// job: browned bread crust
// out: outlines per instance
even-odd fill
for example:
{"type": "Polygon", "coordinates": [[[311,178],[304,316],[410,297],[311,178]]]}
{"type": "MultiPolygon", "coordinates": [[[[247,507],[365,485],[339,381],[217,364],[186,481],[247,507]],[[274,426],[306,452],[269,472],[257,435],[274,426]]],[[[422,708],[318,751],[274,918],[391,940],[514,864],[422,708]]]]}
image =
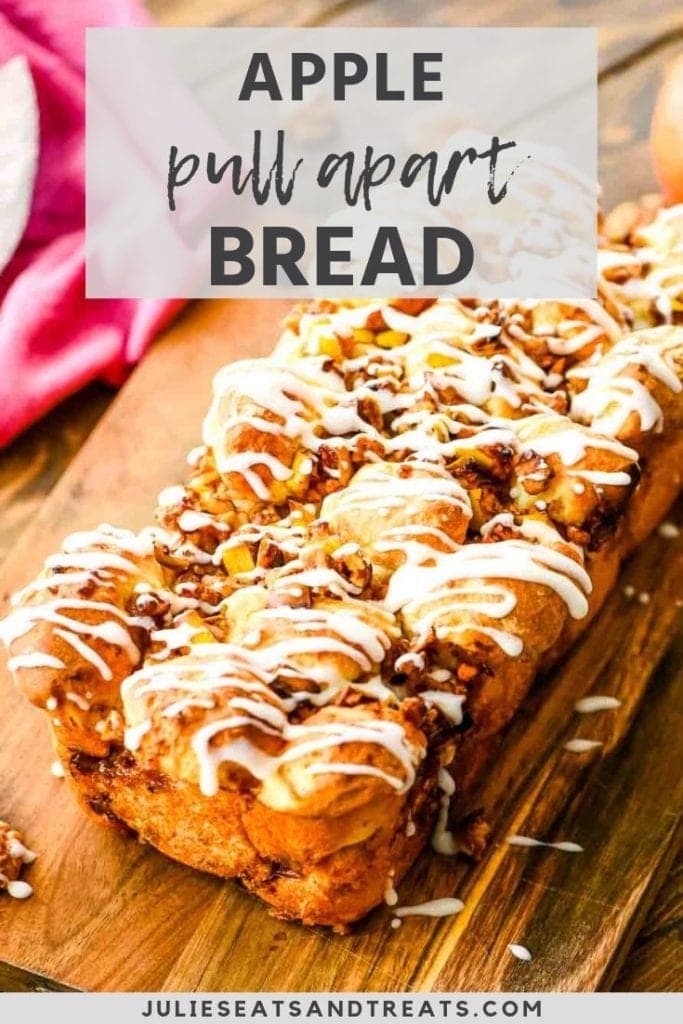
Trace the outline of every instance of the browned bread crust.
{"type": "Polygon", "coordinates": [[[3,628],[17,685],[50,716],[57,751],[79,800],[99,820],[125,828],[182,863],[241,881],[282,916],[340,928],[366,914],[399,881],[430,835],[441,853],[459,849],[446,818],[453,781],[460,797],[471,785],[538,673],[561,657],[599,609],[626,556],[658,522],[679,491],[683,444],[682,209],[637,218],[628,230],[605,226],[600,299],[590,303],[491,303],[421,300],[316,303],[293,312],[271,359],[235,363],[218,373],[201,449],[192,454],[190,480],[160,495],[159,526],[137,534],[108,527],[73,536],[19,596],[3,628]]]}

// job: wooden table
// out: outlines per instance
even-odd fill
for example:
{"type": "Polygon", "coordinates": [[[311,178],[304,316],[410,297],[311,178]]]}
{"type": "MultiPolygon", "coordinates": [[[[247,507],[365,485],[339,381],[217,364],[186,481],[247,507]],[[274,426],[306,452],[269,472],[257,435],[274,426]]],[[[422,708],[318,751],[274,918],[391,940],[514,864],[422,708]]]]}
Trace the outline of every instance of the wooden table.
{"type": "MultiPolygon", "coordinates": [[[[596,5],[588,0],[558,0],[540,5],[530,0],[482,0],[478,3],[442,1],[418,5],[410,0],[301,0],[288,11],[290,23],[306,25],[347,25],[370,26],[419,24],[440,25],[597,25],[600,30],[600,81],[601,177],[606,207],[655,188],[647,153],[647,131],[654,98],[664,67],[683,47],[683,21],[678,0],[661,0],[656,9],[622,0],[596,5]]],[[[0,455],[0,559],[4,558],[27,527],[111,401],[113,393],[101,385],[93,385],[62,405],[0,455]]],[[[650,991],[680,989],[683,981],[682,948],[683,902],[680,859],[668,874],[641,930],[633,938],[632,946],[612,987],[619,990],[650,991]]],[[[283,23],[283,4],[276,0],[148,0],[149,9],[162,25],[269,25],[283,23]]],[[[29,990],[56,987],[48,980],[0,962],[0,990],[29,990]]]]}

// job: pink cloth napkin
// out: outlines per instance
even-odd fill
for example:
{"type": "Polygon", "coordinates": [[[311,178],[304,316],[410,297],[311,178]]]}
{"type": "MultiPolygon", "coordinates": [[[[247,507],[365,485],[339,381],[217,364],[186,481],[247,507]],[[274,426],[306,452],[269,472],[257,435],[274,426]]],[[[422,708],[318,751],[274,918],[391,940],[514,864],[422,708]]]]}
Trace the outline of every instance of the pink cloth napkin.
{"type": "Polygon", "coordinates": [[[19,53],[27,58],[34,81],[40,114],[40,153],[29,220],[19,246],[0,276],[0,446],[5,444],[60,401],[97,377],[118,386],[157,334],[183,304],[182,300],[149,301],[85,299],[84,249],[84,26],[145,24],[147,17],[136,0],[0,0],[0,65],[19,53]]]}

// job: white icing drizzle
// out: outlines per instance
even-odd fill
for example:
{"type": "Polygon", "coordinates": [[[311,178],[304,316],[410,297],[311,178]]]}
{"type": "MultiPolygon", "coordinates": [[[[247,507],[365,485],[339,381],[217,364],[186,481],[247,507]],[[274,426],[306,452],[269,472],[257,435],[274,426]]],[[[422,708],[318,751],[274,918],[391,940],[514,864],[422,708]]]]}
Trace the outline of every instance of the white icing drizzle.
{"type": "MultiPolygon", "coordinates": [[[[67,552],[65,547],[65,553],[49,556],[45,561],[45,568],[59,570],[66,562],[70,568],[82,569],[89,573],[96,573],[103,570],[111,570],[134,575],[138,570],[137,564],[115,552],[100,550],[80,551],[71,549],[67,552]]],[[[59,575],[52,581],[59,584],[59,575]]]]}
{"type": "Polygon", "coordinates": [[[223,474],[236,473],[242,475],[256,496],[262,500],[266,501],[270,499],[271,495],[270,487],[255,470],[253,466],[265,466],[276,481],[286,481],[292,476],[292,470],[288,467],[283,465],[276,457],[265,452],[242,452],[222,458],[220,468],[223,474]]]}
{"type": "MultiPolygon", "coordinates": [[[[383,302],[379,310],[393,322],[410,321],[411,333],[405,344],[392,351],[374,348],[336,368],[323,356],[311,354],[310,341],[329,339],[329,334],[345,335],[347,308],[342,304],[333,316],[301,317],[298,336],[287,332],[270,361],[236,363],[220,371],[214,382],[214,400],[204,425],[204,440],[213,451],[219,473],[239,472],[259,499],[270,500],[272,484],[254,468],[261,464],[275,480],[287,481],[293,469],[260,450],[245,452],[231,448],[231,433],[247,425],[263,434],[282,434],[315,454],[322,444],[349,449],[364,434],[386,455],[407,451],[433,462],[469,449],[498,444],[515,445],[515,434],[505,426],[486,427],[493,414],[521,408],[525,401],[540,409],[548,409],[549,396],[544,389],[557,385],[556,375],[548,375],[518,346],[502,335],[500,325],[479,323],[472,311],[458,304],[449,309],[444,299],[415,317],[406,317],[383,302]],[[382,434],[358,413],[361,401],[368,399],[383,417],[404,410],[382,434]],[[496,350],[490,356],[469,351],[478,341],[497,338],[496,350]],[[364,382],[354,378],[351,391],[345,388],[339,369],[344,373],[367,373],[364,382]],[[377,360],[392,373],[392,379],[370,377],[377,360]],[[436,405],[434,414],[412,408],[422,396],[436,405]],[[442,436],[443,429],[461,436],[464,428],[472,436],[451,440],[442,436]],[[238,399],[253,402],[254,411],[247,414],[238,399]],[[472,424],[485,426],[472,434],[472,424]]],[[[615,327],[609,316],[594,302],[589,313],[603,319],[602,326],[615,327]]],[[[354,307],[354,315],[363,323],[373,311],[372,303],[354,307]]],[[[391,500],[390,494],[375,498],[384,509],[383,497],[391,500]]]]}
{"type": "Polygon", "coordinates": [[[147,625],[147,621],[138,616],[129,616],[110,603],[74,598],[57,598],[38,605],[30,605],[16,608],[0,624],[0,636],[8,645],[14,640],[30,632],[39,621],[47,622],[73,634],[81,634],[100,639],[106,643],[122,648],[126,652],[133,663],[139,661],[140,654],[128,631],[122,624],[143,626],[147,625]],[[112,618],[99,624],[87,623],[75,618],[63,615],[63,611],[84,611],[106,612],[112,618]]]}
{"type": "Polygon", "coordinates": [[[644,344],[637,332],[620,340],[601,361],[592,366],[577,367],[569,373],[573,378],[587,380],[587,387],[572,399],[572,416],[591,424],[594,430],[611,437],[618,436],[632,413],[637,413],[641,431],[661,431],[663,425],[662,410],[646,385],[631,375],[640,369],[674,393],[679,394],[683,388],[673,359],[683,356],[683,341],[680,332],[650,331],[644,344]]]}
{"type": "MultiPolygon", "coordinates": [[[[439,466],[410,463],[405,466],[416,470],[409,475],[400,476],[391,472],[387,463],[375,463],[361,469],[346,489],[333,495],[332,500],[336,510],[346,513],[370,511],[374,509],[403,508],[410,499],[417,498],[426,503],[438,502],[459,508],[469,519],[473,515],[468,494],[461,485],[439,466]]],[[[323,504],[323,517],[327,507],[323,504]]]]}
{"type": "Polygon", "coordinates": [[[430,706],[435,706],[453,725],[460,725],[463,719],[462,708],[466,698],[461,694],[454,694],[446,691],[436,690],[424,690],[419,693],[420,699],[430,706]]]}
{"type": "Polygon", "coordinates": [[[299,563],[295,560],[288,565],[285,573],[277,579],[274,585],[275,590],[289,590],[307,587],[315,589],[326,590],[342,599],[349,595],[356,594],[360,591],[358,587],[334,569],[325,567],[305,569],[299,570],[299,563]]]}
{"type": "MultiPolygon", "coordinates": [[[[445,468],[446,461],[472,458],[500,445],[510,449],[505,458],[531,450],[541,457],[557,455],[580,495],[587,485],[628,486],[638,453],[615,440],[632,410],[639,413],[641,430],[662,429],[662,413],[650,390],[631,374],[643,370],[672,391],[681,391],[675,363],[679,341],[618,340],[621,327],[597,302],[547,304],[547,324],[537,315],[533,331],[555,355],[571,356],[591,345],[595,357],[569,372],[584,390],[573,396],[572,415],[590,424],[589,430],[552,411],[552,393],[564,380],[543,370],[525,350],[527,313],[542,314],[543,304],[512,304],[516,311],[503,328],[454,300],[442,300],[413,317],[380,300],[341,305],[334,314],[302,314],[298,334],[287,331],[272,360],[234,363],[217,374],[202,447],[190,455],[195,466],[210,448],[220,474],[238,474],[261,502],[288,491],[279,485],[318,469],[332,479],[348,479],[343,453],[372,442],[349,486],[325,499],[320,514],[376,517],[380,526],[371,553],[401,553],[404,562],[392,574],[384,602],[356,600],[362,588],[347,578],[340,560],[361,550],[355,541],[339,545],[334,553],[340,572],[302,557],[309,529],[292,523],[317,514],[314,501],[277,524],[241,526],[210,554],[181,536],[210,526],[226,533],[230,528],[203,510],[183,509],[168,547],[197,564],[219,566],[226,550],[272,537],[288,558],[262,589],[257,585],[267,576],[260,566],[236,581],[264,594],[266,606],[250,614],[242,634],[227,610],[224,617],[239,642],[193,645],[200,628],[174,619],[182,599],[170,593],[170,626],[155,630],[153,619],[127,615],[114,604],[120,576],[140,576],[139,560],[152,556],[158,531],[135,535],[108,527],[73,536],[45,566],[56,573],[25,588],[21,601],[45,590],[91,582],[112,594],[111,601],[60,598],[16,608],[0,628],[8,644],[43,621],[108,681],[113,671],[91,644],[94,639],[124,649],[134,667],[141,660],[129,628],[145,629],[159,648],[121,687],[128,718],[124,741],[130,750],[143,749],[156,715],[170,720],[194,709],[191,748],[198,762],[200,791],[209,797],[219,791],[222,765],[238,765],[264,784],[296,761],[308,775],[374,776],[402,794],[411,786],[425,749],[408,737],[394,710],[405,694],[384,684],[378,670],[400,631],[394,616],[420,641],[434,628],[437,638],[459,641],[464,631],[489,638],[509,658],[523,653],[522,638],[504,627],[518,604],[513,582],[542,586],[557,595],[575,620],[586,615],[591,585],[579,547],[567,543],[548,522],[499,514],[480,528],[485,539],[498,524],[518,530],[522,538],[458,545],[443,528],[414,521],[381,529],[381,518],[412,505],[441,503],[462,513],[463,533],[473,514],[469,493],[445,468]],[[275,457],[263,442],[244,452],[245,429],[294,441],[295,459],[275,457]],[[376,719],[333,704],[350,686],[384,706],[376,719]],[[367,318],[374,311],[391,330],[406,335],[390,350],[367,341],[367,318]],[[362,329],[361,355],[350,359],[321,355],[331,338],[347,338],[362,329]],[[345,750],[356,743],[377,749],[383,765],[343,759],[345,750]],[[607,452],[626,465],[599,471],[581,464],[595,451],[607,452]],[[289,719],[301,705],[326,708],[326,718],[289,719]],[[105,620],[94,625],[62,613],[97,611],[105,620]],[[322,445],[340,454],[339,469],[327,464],[322,445]],[[390,458],[407,457],[400,472],[390,458]],[[305,598],[301,608],[285,603],[305,598]]],[[[438,852],[454,854],[459,846],[446,826],[454,782],[443,767],[439,772],[440,808],[432,843],[438,852]]],[[[457,725],[462,721],[463,696],[431,688],[417,695],[457,725]]],[[[453,898],[397,909],[395,925],[411,913],[456,913],[463,904],[453,898]]],[[[65,668],[61,660],[35,652],[10,659],[13,668],[65,668]]],[[[579,845],[512,836],[508,843],[580,852],[579,845]]],[[[411,651],[396,660],[396,671],[425,671],[425,656],[411,651]]],[[[181,504],[190,492],[176,485],[158,496],[163,508],[181,504]]],[[[591,697],[577,703],[578,712],[619,706],[615,698],[591,697]]],[[[575,738],[565,748],[579,753],[601,743],[575,738]]],[[[90,700],[69,690],[65,698],[87,711],[90,700]]],[[[451,673],[438,669],[430,673],[434,683],[448,683],[451,673]]],[[[387,883],[387,903],[397,902],[391,876],[387,883]]],[[[538,499],[537,510],[552,513],[552,504],[538,499]]],[[[406,836],[415,835],[414,821],[407,819],[406,836]]],[[[199,606],[191,595],[184,606],[199,606]]]]}
{"type": "Polygon", "coordinates": [[[397,673],[408,672],[414,670],[419,672],[423,670],[425,666],[425,662],[424,655],[417,652],[409,651],[399,657],[395,663],[395,669],[397,673]]]}
{"type": "Polygon", "coordinates": [[[150,634],[150,640],[155,644],[163,644],[162,653],[151,656],[155,659],[168,657],[172,653],[187,648],[191,648],[194,638],[207,630],[205,626],[194,626],[185,620],[177,623],[174,627],[160,630],[153,630],[150,634]]]}
{"type": "Polygon", "coordinates": [[[138,749],[143,737],[151,730],[151,722],[146,720],[134,726],[128,726],[124,731],[124,741],[125,745],[129,750],[134,751],[138,749]]]}
{"type": "Polygon", "coordinates": [[[74,704],[82,711],[90,711],[90,702],[80,695],[72,691],[68,691],[65,695],[67,700],[74,704]]]}
{"type": "Polygon", "coordinates": [[[20,859],[23,864],[27,865],[33,863],[38,855],[29,849],[17,838],[13,837],[9,841],[7,849],[10,857],[14,859],[20,859]]]}
{"type": "Polygon", "coordinates": [[[51,774],[57,779],[63,779],[65,776],[65,772],[62,764],[58,759],[52,762],[50,768],[51,774]]]}
{"type": "Polygon", "coordinates": [[[638,229],[635,251],[609,250],[599,252],[599,266],[602,273],[626,269],[625,279],[612,280],[613,274],[607,273],[610,285],[621,301],[653,307],[666,324],[672,322],[675,302],[683,293],[683,272],[681,268],[681,206],[659,210],[651,224],[638,229]]]}
{"type": "Polygon", "coordinates": [[[105,523],[93,530],[75,532],[66,537],[62,546],[65,553],[81,552],[92,546],[97,548],[105,558],[111,553],[107,549],[107,545],[113,545],[119,553],[128,553],[143,558],[153,554],[155,540],[162,535],[163,531],[153,527],[144,529],[137,533],[105,523]]]}
{"type": "MultiPolygon", "coordinates": [[[[291,724],[287,715],[298,703],[316,697],[308,692],[294,693],[288,698],[280,698],[268,685],[281,667],[281,645],[250,650],[227,644],[207,645],[183,658],[146,666],[125,681],[122,687],[123,699],[167,691],[174,704],[181,696],[205,698],[221,690],[238,691],[228,698],[225,716],[202,725],[193,734],[191,744],[200,768],[200,789],[206,796],[215,795],[219,786],[218,769],[224,763],[239,765],[263,782],[289,763],[309,755],[355,743],[383,747],[398,764],[401,774],[391,774],[373,765],[322,760],[307,767],[310,774],[364,775],[380,778],[401,793],[412,785],[416,766],[425,751],[409,744],[404,729],[398,722],[381,719],[352,722],[317,721],[314,715],[302,724],[291,724]],[[269,755],[240,731],[247,725],[257,733],[280,737],[287,745],[280,755],[269,755]]],[[[151,725],[148,719],[126,731],[125,743],[131,749],[136,749],[151,725]]],[[[308,644],[305,650],[320,654],[320,641],[308,644]]],[[[301,642],[295,639],[287,650],[299,653],[301,642]]],[[[307,612],[311,609],[283,609],[287,612],[307,612]]]]}
{"type": "Polygon", "coordinates": [[[661,409],[647,388],[639,381],[630,377],[614,377],[610,376],[605,383],[595,376],[587,388],[573,399],[571,412],[579,418],[589,421],[594,428],[608,435],[615,436],[622,430],[631,413],[638,413],[641,431],[661,431],[663,424],[661,409]]]}
{"type": "Polygon", "coordinates": [[[480,533],[482,537],[488,537],[496,526],[500,525],[504,527],[513,528],[515,522],[513,513],[509,512],[503,512],[494,516],[480,527],[480,533]]]}
{"type": "MultiPolygon", "coordinates": [[[[255,618],[258,624],[278,623],[286,627],[287,636],[283,638],[281,629],[274,642],[263,642],[260,633],[253,642],[260,647],[254,653],[261,671],[272,674],[285,668],[300,669],[300,656],[316,654],[321,656],[314,664],[306,660],[305,675],[329,690],[321,699],[326,703],[350,680],[340,675],[338,668],[322,656],[326,653],[341,655],[355,663],[361,672],[369,672],[382,661],[391,644],[392,636],[399,635],[393,617],[377,604],[359,601],[345,595],[342,599],[326,606],[313,608],[284,606],[262,609],[255,618]]],[[[245,637],[244,642],[249,646],[249,638],[245,637]]]]}
{"type": "MultiPolygon", "coordinates": [[[[549,457],[556,454],[565,467],[574,467],[587,457],[589,451],[606,451],[633,464],[638,463],[638,452],[609,437],[602,437],[564,418],[550,415],[540,415],[521,421],[518,430],[520,441],[527,444],[538,456],[549,457]]],[[[590,483],[608,486],[630,486],[631,475],[623,469],[610,471],[585,468],[569,469],[569,475],[590,483]]]]}
{"type": "MultiPolygon", "coordinates": [[[[530,337],[544,337],[550,352],[557,355],[570,356],[580,351],[583,347],[601,339],[610,342],[616,341],[621,336],[621,327],[617,322],[601,305],[598,301],[589,299],[584,301],[574,300],[570,303],[540,303],[515,301],[503,304],[510,310],[518,309],[535,315],[535,322],[531,335],[518,327],[516,332],[512,330],[513,325],[507,325],[508,332],[523,341],[530,337]],[[556,316],[557,306],[567,308],[567,315],[557,322],[556,316]],[[587,317],[587,321],[576,316],[577,311],[587,317]],[[546,310],[549,315],[544,318],[546,310]]],[[[520,319],[513,314],[512,320],[520,319]]]]}
{"type": "Polygon", "coordinates": [[[88,644],[73,632],[58,628],[54,628],[54,635],[58,636],[71,646],[78,654],[92,665],[105,681],[109,681],[114,676],[106,661],[88,644]]]}
{"type": "Polygon", "coordinates": [[[485,544],[466,545],[451,553],[442,553],[435,561],[433,549],[423,544],[403,545],[407,561],[392,574],[385,603],[393,611],[402,611],[413,632],[424,636],[435,626],[437,636],[445,639],[465,630],[489,636],[508,656],[517,657],[524,649],[520,637],[480,621],[479,616],[502,620],[512,612],[516,604],[515,592],[501,584],[505,580],[516,580],[544,585],[559,595],[573,618],[582,618],[589,607],[585,596],[591,592],[591,581],[583,567],[567,555],[546,545],[560,540],[559,535],[545,523],[526,521],[523,525],[523,533],[534,540],[518,539],[485,544]],[[465,621],[453,622],[452,617],[456,612],[467,617],[465,621]],[[477,580],[476,586],[464,585],[468,579],[477,580]]]}
{"type": "Polygon", "coordinates": [[[238,395],[251,401],[255,407],[276,415],[278,423],[259,416],[252,416],[250,425],[261,432],[282,434],[314,452],[328,439],[351,434],[378,435],[374,428],[359,415],[356,409],[357,397],[346,393],[340,378],[322,370],[323,359],[318,357],[299,360],[296,368],[277,365],[274,361],[242,361],[224,367],[214,378],[214,400],[204,423],[204,440],[213,452],[219,472],[223,474],[234,472],[242,475],[257,497],[267,501],[270,497],[270,487],[252,468],[256,465],[264,465],[276,481],[287,481],[293,470],[268,453],[255,451],[231,453],[228,439],[231,432],[245,424],[245,413],[235,411],[233,398],[238,395]]]}
{"type": "Polygon", "coordinates": [[[203,457],[206,455],[207,449],[205,445],[199,445],[190,450],[186,460],[188,465],[192,467],[196,467],[203,457]]]}
{"type": "Polygon", "coordinates": [[[391,774],[371,765],[328,761],[319,761],[308,766],[310,774],[334,774],[366,776],[380,778],[398,792],[407,792],[415,777],[413,761],[414,753],[408,746],[403,728],[395,722],[379,720],[371,723],[306,723],[302,725],[292,725],[282,716],[277,730],[267,727],[252,715],[227,719],[203,727],[194,734],[192,746],[200,765],[200,791],[209,797],[218,791],[218,767],[222,762],[242,765],[256,778],[263,781],[277,773],[283,766],[310,754],[315,754],[352,743],[360,743],[385,747],[399,763],[403,771],[403,777],[391,774]],[[217,734],[243,725],[249,725],[265,733],[279,736],[290,744],[280,756],[268,755],[246,740],[237,739],[217,748],[211,748],[210,742],[217,734]]]}
{"type": "MultiPolygon", "coordinates": [[[[42,577],[14,596],[10,613],[0,623],[0,637],[9,648],[13,641],[27,635],[41,622],[51,624],[53,635],[73,648],[79,657],[89,662],[104,680],[112,679],[112,671],[107,661],[94,647],[93,640],[122,650],[134,666],[140,661],[140,652],[130,633],[130,627],[148,629],[152,621],[144,617],[128,615],[115,604],[114,577],[120,573],[126,578],[134,577],[142,572],[136,559],[152,558],[155,538],[163,536],[160,531],[146,530],[136,534],[104,524],[96,530],[74,533],[65,539],[62,553],[48,558],[45,565],[52,574],[42,577]],[[55,588],[79,587],[87,583],[111,593],[111,599],[87,599],[74,596],[55,596],[33,603],[37,595],[41,597],[55,588]],[[103,618],[95,623],[84,621],[84,613],[96,612],[103,618]]],[[[51,654],[36,651],[23,653],[10,659],[9,666],[13,671],[25,668],[48,668],[59,671],[66,668],[64,661],[51,654]]],[[[89,706],[85,698],[71,691],[67,698],[84,710],[89,706]]]]}
{"type": "Polygon", "coordinates": [[[360,549],[358,544],[351,542],[343,544],[336,548],[331,557],[335,559],[342,559],[358,553],[360,549]]]}
{"type": "Polygon", "coordinates": [[[181,485],[173,485],[163,489],[159,494],[157,499],[158,505],[162,508],[172,507],[182,502],[186,494],[185,488],[181,485]]]}
{"type": "MultiPolygon", "coordinates": [[[[412,565],[400,567],[392,576],[386,603],[393,612],[415,603],[415,592],[428,594],[449,583],[471,579],[507,579],[540,584],[552,590],[563,599],[572,618],[583,618],[588,608],[585,595],[591,592],[592,586],[589,576],[580,564],[559,551],[523,540],[508,540],[493,544],[464,546],[454,553],[443,555],[435,565],[412,565]]],[[[504,617],[493,613],[488,606],[485,613],[494,617],[504,617]]]]}
{"type": "Polygon", "coordinates": [[[213,516],[205,512],[190,510],[184,510],[178,518],[178,526],[181,531],[189,533],[199,530],[207,526],[212,526],[220,530],[227,530],[227,527],[213,516]]]}
{"type": "Polygon", "coordinates": [[[455,792],[455,783],[451,775],[445,768],[441,767],[438,773],[437,781],[442,793],[437,820],[432,837],[431,844],[435,852],[449,856],[458,854],[461,848],[452,833],[447,828],[451,798],[455,792]]]}
{"type": "Polygon", "coordinates": [[[584,470],[576,471],[570,471],[569,476],[578,476],[590,483],[608,486],[629,486],[631,482],[631,478],[628,473],[621,471],[613,472],[584,470]]]}
{"type": "Polygon", "coordinates": [[[37,651],[14,656],[8,660],[8,668],[10,672],[15,672],[21,669],[47,668],[60,670],[65,668],[64,662],[55,656],[37,651]]]}
{"type": "Polygon", "coordinates": [[[637,451],[609,437],[603,437],[578,424],[573,423],[564,417],[543,414],[519,421],[518,434],[521,441],[528,444],[537,454],[544,456],[557,454],[565,466],[574,466],[584,458],[589,450],[608,451],[628,461],[637,461],[638,457],[637,451]]]}

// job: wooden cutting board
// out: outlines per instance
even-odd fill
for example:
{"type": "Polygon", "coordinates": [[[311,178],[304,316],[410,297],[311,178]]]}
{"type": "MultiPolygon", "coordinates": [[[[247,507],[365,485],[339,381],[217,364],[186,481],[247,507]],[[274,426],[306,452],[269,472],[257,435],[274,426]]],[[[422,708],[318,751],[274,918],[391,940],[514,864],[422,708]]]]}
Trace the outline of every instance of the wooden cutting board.
{"type": "MultiPolygon", "coordinates": [[[[0,677],[0,814],[21,827],[40,856],[28,875],[36,894],[26,902],[0,898],[0,960],[70,986],[92,990],[246,991],[329,990],[593,990],[609,987],[675,853],[682,805],[683,635],[677,628],[683,571],[683,543],[653,535],[625,568],[622,581],[589,633],[561,668],[539,683],[510,730],[482,788],[480,801],[496,825],[488,852],[479,864],[424,853],[399,890],[402,905],[454,894],[465,900],[464,912],[449,919],[410,918],[394,932],[387,908],[379,909],[349,937],[280,922],[236,884],[200,875],[87,820],[49,769],[52,758],[44,717],[13,692],[3,665],[0,677]],[[512,847],[504,841],[511,832],[581,844],[583,853],[512,847]],[[576,699],[588,693],[615,695],[623,702],[618,709],[580,716],[573,709],[576,699]],[[577,736],[601,740],[604,746],[580,755],[563,750],[564,743],[577,736]],[[524,944],[534,956],[529,963],[513,958],[507,944],[524,944]],[[621,589],[627,583],[649,598],[628,600],[621,589]]],[[[4,564],[0,584],[1,601],[30,577],[67,532],[105,521],[138,528],[149,520],[159,488],[184,478],[184,453],[197,442],[212,375],[224,361],[270,351],[285,304],[241,301],[196,304],[157,345],[128,383],[4,564]]]]}

